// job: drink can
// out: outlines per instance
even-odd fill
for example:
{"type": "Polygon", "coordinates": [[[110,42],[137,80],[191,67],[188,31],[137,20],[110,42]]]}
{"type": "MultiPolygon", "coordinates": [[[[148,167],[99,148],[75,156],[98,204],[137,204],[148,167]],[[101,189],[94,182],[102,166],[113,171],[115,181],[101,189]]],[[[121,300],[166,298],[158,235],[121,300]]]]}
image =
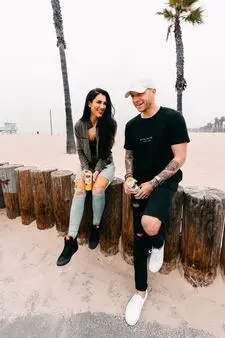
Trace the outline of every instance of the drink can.
{"type": "Polygon", "coordinates": [[[134,178],[130,177],[131,178],[127,178],[126,183],[127,181],[127,186],[131,189],[134,194],[138,193],[140,189],[136,183],[136,180],[134,178]]]}
{"type": "Polygon", "coordinates": [[[85,181],[85,190],[88,191],[92,190],[92,172],[90,170],[86,170],[84,171],[85,181]]]}

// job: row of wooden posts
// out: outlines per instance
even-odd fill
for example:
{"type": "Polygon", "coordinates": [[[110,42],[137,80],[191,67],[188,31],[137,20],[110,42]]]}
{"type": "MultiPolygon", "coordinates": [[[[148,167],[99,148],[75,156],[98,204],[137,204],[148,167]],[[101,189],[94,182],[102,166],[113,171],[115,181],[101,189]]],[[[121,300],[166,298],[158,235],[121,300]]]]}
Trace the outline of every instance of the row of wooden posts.
{"type": "MultiPolygon", "coordinates": [[[[225,193],[221,190],[210,188],[200,189],[196,187],[179,188],[173,200],[171,212],[171,220],[166,227],[166,239],[164,263],[161,272],[169,273],[179,265],[183,268],[185,278],[194,286],[207,286],[215,280],[219,266],[223,277],[225,276],[225,236],[224,232],[225,206],[225,193]]],[[[38,229],[42,230],[56,226],[56,230],[62,235],[66,234],[68,230],[70,208],[74,192],[74,177],[73,171],[52,169],[40,169],[33,167],[28,167],[18,164],[0,163],[0,208],[5,207],[8,218],[13,219],[20,216],[22,224],[28,225],[35,220],[38,229]]],[[[100,244],[100,250],[105,255],[114,255],[120,251],[126,262],[132,264],[133,260],[132,250],[133,242],[132,210],[130,197],[125,195],[123,191],[123,180],[116,178],[108,188],[106,194],[106,205],[101,223],[100,244]]],[[[87,243],[89,232],[89,225],[92,220],[91,193],[86,197],[85,210],[78,235],[80,244],[87,243]]]]}

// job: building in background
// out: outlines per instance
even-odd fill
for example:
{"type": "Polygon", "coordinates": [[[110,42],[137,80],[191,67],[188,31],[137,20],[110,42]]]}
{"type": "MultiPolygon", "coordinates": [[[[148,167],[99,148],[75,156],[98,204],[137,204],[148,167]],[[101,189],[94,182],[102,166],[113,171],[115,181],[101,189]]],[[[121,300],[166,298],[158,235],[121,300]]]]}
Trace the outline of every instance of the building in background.
{"type": "Polygon", "coordinates": [[[0,134],[13,134],[17,133],[17,127],[16,123],[5,122],[4,125],[5,126],[0,126],[0,134]]]}

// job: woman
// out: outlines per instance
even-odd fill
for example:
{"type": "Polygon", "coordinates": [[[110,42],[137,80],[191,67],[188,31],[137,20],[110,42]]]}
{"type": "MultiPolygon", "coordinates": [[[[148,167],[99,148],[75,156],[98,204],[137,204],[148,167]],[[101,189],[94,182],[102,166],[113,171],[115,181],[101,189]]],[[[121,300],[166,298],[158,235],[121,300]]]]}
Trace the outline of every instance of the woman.
{"type": "Polygon", "coordinates": [[[70,260],[73,254],[78,250],[77,235],[83,214],[86,195],[85,186],[85,170],[91,170],[93,179],[92,192],[93,223],[90,230],[89,245],[90,250],[96,248],[99,242],[99,228],[101,219],[105,205],[105,190],[113,179],[115,171],[111,150],[114,142],[116,131],[116,122],[114,119],[114,111],[109,94],[103,89],[97,88],[90,91],[86,98],[83,114],[81,118],[75,125],[75,132],[77,144],[77,149],[80,162],[80,170],[76,174],[76,187],[70,213],[70,221],[68,234],[64,239],[64,248],[57,261],[57,265],[60,266],[67,264],[70,260]]]}

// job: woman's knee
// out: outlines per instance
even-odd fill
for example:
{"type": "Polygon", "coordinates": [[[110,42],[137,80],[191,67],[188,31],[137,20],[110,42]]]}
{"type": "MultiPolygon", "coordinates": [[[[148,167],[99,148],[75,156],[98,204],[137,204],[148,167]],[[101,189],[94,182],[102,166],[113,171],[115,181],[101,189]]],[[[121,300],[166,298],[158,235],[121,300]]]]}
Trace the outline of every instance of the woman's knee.
{"type": "Polygon", "coordinates": [[[105,190],[105,187],[104,187],[97,185],[93,185],[92,191],[93,195],[100,195],[104,194],[105,190]]]}
{"type": "Polygon", "coordinates": [[[142,226],[146,234],[149,234],[147,235],[152,236],[157,235],[157,234],[159,230],[161,225],[161,221],[157,218],[152,216],[144,215],[143,214],[141,221],[142,226]]]}
{"type": "Polygon", "coordinates": [[[84,195],[85,195],[86,191],[83,189],[78,187],[75,189],[75,193],[74,196],[79,197],[80,197],[84,195]]]}
{"type": "Polygon", "coordinates": [[[76,180],[75,185],[75,194],[77,190],[79,195],[80,194],[85,193],[85,183],[83,179],[81,178],[80,178],[76,180]]]}

